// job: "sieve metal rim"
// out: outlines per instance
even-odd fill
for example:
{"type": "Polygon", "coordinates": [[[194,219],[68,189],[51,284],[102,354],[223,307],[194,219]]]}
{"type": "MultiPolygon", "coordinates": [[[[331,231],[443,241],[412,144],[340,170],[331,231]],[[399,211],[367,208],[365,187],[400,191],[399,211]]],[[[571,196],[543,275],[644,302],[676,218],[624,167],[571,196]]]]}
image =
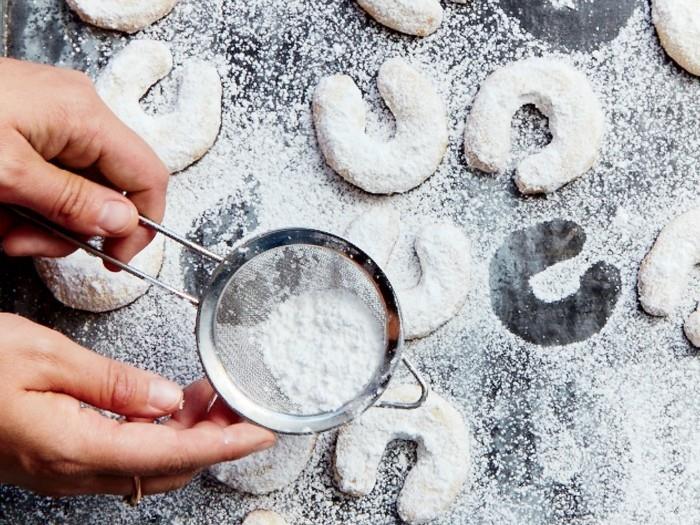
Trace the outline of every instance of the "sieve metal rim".
{"type": "Polygon", "coordinates": [[[279,433],[288,434],[316,433],[332,429],[350,421],[369,408],[375,405],[386,389],[402,357],[403,345],[402,319],[397,296],[385,273],[368,254],[347,240],[325,231],[303,228],[285,228],[266,232],[248,239],[237,246],[214,271],[200,299],[195,330],[200,360],[206,375],[217,394],[237,413],[254,423],[279,433]],[[301,244],[331,250],[363,269],[374,285],[384,305],[387,316],[386,331],[387,342],[385,363],[378,383],[372,385],[373,391],[347,403],[335,411],[323,414],[309,415],[297,415],[281,413],[258,404],[235,385],[216,351],[215,336],[216,313],[226,287],[237,271],[260,254],[276,248],[301,244]]]}
{"type": "MultiPolygon", "coordinates": [[[[240,245],[233,253],[244,252],[250,259],[261,251],[249,252],[252,243],[274,235],[285,234],[291,241],[295,231],[300,236],[315,236],[319,242],[323,240],[330,241],[329,246],[334,246],[335,254],[342,253],[341,248],[354,254],[351,258],[357,265],[357,260],[361,260],[373,270],[370,274],[374,282],[382,285],[381,297],[390,299],[386,309],[393,313],[394,323],[389,323],[392,330],[398,330],[390,364],[371,396],[364,398],[364,402],[356,400],[340,408],[345,411],[342,417],[328,418],[322,417],[319,425],[316,416],[291,416],[297,420],[303,418],[308,426],[301,428],[297,425],[288,430],[278,430],[282,433],[312,433],[330,429],[358,416],[369,407],[400,409],[414,409],[423,405],[429,395],[430,387],[414,365],[405,357],[400,357],[403,346],[403,336],[401,328],[401,315],[398,301],[391,285],[385,274],[368,255],[347,240],[322,231],[299,228],[291,228],[270,232],[254,237],[240,245]],[[398,364],[400,359],[421,388],[421,395],[415,402],[377,401],[386,389],[398,364]]],[[[197,324],[199,325],[201,305],[200,299],[182,290],[105,253],[100,249],[74,236],[72,232],[52,223],[44,217],[20,207],[5,205],[6,209],[81,249],[153,285],[161,288],[189,302],[198,308],[197,324]]],[[[183,246],[216,263],[218,266],[211,279],[226,267],[227,259],[181,236],[172,230],[146,217],[139,215],[139,224],[163,235],[183,246]]],[[[219,367],[213,369],[216,374],[226,371],[219,362],[219,367]]],[[[197,325],[196,331],[199,347],[199,329],[197,325]]],[[[201,350],[199,354],[202,361],[201,350]]]]}

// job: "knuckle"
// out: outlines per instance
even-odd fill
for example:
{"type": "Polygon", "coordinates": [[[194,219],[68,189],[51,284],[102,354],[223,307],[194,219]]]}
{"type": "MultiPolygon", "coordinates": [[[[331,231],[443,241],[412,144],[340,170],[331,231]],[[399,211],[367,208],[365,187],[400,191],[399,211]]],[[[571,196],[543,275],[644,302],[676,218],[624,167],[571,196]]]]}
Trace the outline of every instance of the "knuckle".
{"type": "Polygon", "coordinates": [[[27,176],[28,172],[27,163],[18,158],[14,158],[9,156],[3,159],[0,168],[0,189],[4,192],[11,192],[17,188],[27,176]]]}
{"type": "Polygon", "coordinates": [[[66,182],[60,192],[57,196],[52,211],[53,218],[62,221],[69,221],[77,219],[83,215],[89,203],[88,189],[87,180],[82,177],[71,175],[67,177],[66,182]]]}
{"type": "Polygon", "coordinates": [[[108,402],[111,409],[117,412],[121,409],[131,406],[137,397],[138,391],[138,382],[126,367],[119,362],[110,361],[107,374],[106,391],[103,398],[108,402]]]}

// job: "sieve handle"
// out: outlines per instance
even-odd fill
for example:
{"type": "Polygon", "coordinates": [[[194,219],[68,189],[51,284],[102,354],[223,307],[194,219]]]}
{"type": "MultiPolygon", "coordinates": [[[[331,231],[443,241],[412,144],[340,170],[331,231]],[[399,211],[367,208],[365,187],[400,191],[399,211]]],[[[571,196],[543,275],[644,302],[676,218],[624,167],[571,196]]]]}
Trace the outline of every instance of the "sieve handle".
{"type": "MultiPolygon", "coordinates": [[[[7,206],[7,208],[23,219],[31,222],[92,255],[100,258],[134,276],[168,291],[188,301],[197,307],[200,303],[198,298],[184,291],[178,289],[150,275],[105,253],[101,250],[77,238],[69,231],[51,222],[42,216],[16,206],[7,206]]],[[[201,246],[186,239],[165,227],[139,214],[139,224],[151,229],[208,258],[218,263],[224,262],[223,258],[201,246]]]]}
{"type": "Polygon", "coordinates": [[[430,391],[430,387],[427,381],[422,376],[417,369],[409,359],[403,356],[402,362],[413,376],[421,388],[421,394],[418,400],[411,402],[401,402],[381,401],[376,404],[375,407],[382,408],[405,409],[415,409],[420,407],[425,403],[430,391]]]}

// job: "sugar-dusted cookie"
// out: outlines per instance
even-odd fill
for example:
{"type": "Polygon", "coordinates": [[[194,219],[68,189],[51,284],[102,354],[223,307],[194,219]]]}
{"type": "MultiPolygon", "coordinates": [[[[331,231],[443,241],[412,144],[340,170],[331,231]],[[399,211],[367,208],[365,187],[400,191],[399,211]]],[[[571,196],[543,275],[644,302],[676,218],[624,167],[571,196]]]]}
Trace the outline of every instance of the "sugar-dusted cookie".
{"type": "Polygon", "coordinates": [[[470,269],[470,245],[462,230],[449,223],[437,223],[423,227],[416,237],[415,248],[421,267],[421,279],[415,287],[397,292],[403,316],[406,339],[413,339],[427,336],[454,317],[462,309],[469,291],[470,269]]]}
{"type": "Polygon", "coordinates": [[[381,268],[385,269],[398,240],[400,231],[400,215],[398,211],[390,207],[374,208],[358,216],[350,223],[345,232],[345,238],[366,252],[381,268]]]}
{"type": "MultiPolygon", "coordinates": [[[[123,271],[116,273],[105,269],[101,259],[93,256],[81,249],[68,256],[60,258],[35,258],[35,266],[39,275],[57,300],[72,308],[93,312],[106,312],[126,306],[145,294],[149,288],[150,284],[123,271]]],[[[164,249],[164,239],[159,235],[129,263],[135,267],[151,275],[158,275],[162,264],[164,249]]]]}
{"type": "Polygon", "coordinates": [[[597,162],[604,133],[605,117],[599,101],[586,76],[563,61],[546,58],[530,58],[509,64],[494,72],[482,83],[467,120],[465,132],[465,151],[469,165],[488,173],[504,171],[507,167],[511,150],[511,121],[518,108],[531,103],[549,118],[552,141],[541,151],[522,160],[517,167],[515,182],[522,193],[531,194],[553,192],[586,172],[597,162]]]}
{"type": "MultiPolygon", "coordinates": [[[[398,500],[398,511],[401,519],[410,524],[426,523],[448,510],[456,498],[469,475],[471,462],[469,433],[461,414],[436,393],[431,392],[424,405],[414,410],[378,408],[371,408],[361,416],[340,430],[336,446],[334,467],[337,484],[340,490],[354,496],[365,496],[371,492],[376,482],[378,467],[388,443],[397,439],[414,441],[417,445],[417,462],[408,474],[398,500]]],[[[382,399],[397,401],[413,401],[419,396],[420,388],[412,384],[388,388],[382,399]]]]}
{"type": "Polygon", "coordinates": [[[156,152],[171,172],[180,171],[204,155],[215,142],[221,122],[222,85],[216,68],[205,62],[191,59],[182,68],[178,97],[175,110],[150,116],[141,106],[140,101],[150,87],[168,74],[173,67],[172,56],[167,45],[161,42],[150,40],[134,40],[113,57],[96,81],[96,88],[99,94],[116,115],[144,139],[156,152]]]}
{"type": "Polygon", "coordinates": [[[287,525],[287,523],[283,517],[273,511],[263,510],[256,510],[249,514],[244,520],[242,525],[287,525]]]}
{"type": "Polygon", "coordinates": [[[670,57],[686,70],[695,75],[700,75],[700,0],[652,0],[652,18],[662,45],[670,57]]]}
{"type": "MultiPolygon", "coordinates": [[[[415,247],[421,267],[421,279],[415,287],[397,290],[404,326],[404,335],[406,339],[425,337],[447,322],[461,310],[468,295],[470,282],[470,244],[463,232],[451,223],[435,223],[423,227],[416,236],[415,247]]],[[[383,269],[387,266],[399,236],[400,216],[393,208],[378,208],[358,216],[348,227],[345,234],[348,239],[367,252],[383,269]]]]}
{"type": "Polygon", "coordinates": [[[378,79],[379,92],[396,118],[396,132],[393,138],[385,142],[367,135],[365,131],[366,110],[359,90],[351,78],[345,75],[335,75],[322,79],[315,92],[313,100],[313,116],[319,144],[329,166],[345,179],[368,192],[382,194],[405,192],[419,185],[434,173],[443,158],[448,140],[446,109],[444,103],[432,84],[419,72],[399,57],[386,60],[379,70],[378,79]]]}
{"type": "Polygon", "coordinates": [[[67,0],[67,4],[74,10],[83,21],[101,28],[133,33],[142,30],[168,14],[179,0],[67,0]]]}
{"type": "Polygon", "coordinates": [[[311,457],[316,441],[316,435],[285,435],[279,434],[274,446],[269,449],[254,453],[238,460],[218,464],[209,468],[211,474],[220,482],[236,490],[256,495],[266,494],[280,489],[294,482],[303,470],[311,457]]]}
{"type": "MultiPolygon", "coordinates": [[[[672,314],[678,305],[681,295],[688,284],[691,270],[700,262],[700,237],[697,232],[700,221],[700,208],[695,208],[676,217],[663,228],[650,251],[641,264],[638,276],[638,289],[640,302],[643,308],[648,314],[656,316],[667,316],[672,314]]],[[[685,333],[695,346],[700,346],[700,313],[696,312],[685,322],[685,333]]]]}
{"type": "MultiPolygon", "coordinates": [[[[379,23],[387,27],[406,34],[423,37],[431,34],[437,30],[443,20],[443,10],[438,0],[358,0],[358,4],[373,18],[379,23]]],[[[458,3],[465,3],[469,0],[452,0],[458,3]]]]}

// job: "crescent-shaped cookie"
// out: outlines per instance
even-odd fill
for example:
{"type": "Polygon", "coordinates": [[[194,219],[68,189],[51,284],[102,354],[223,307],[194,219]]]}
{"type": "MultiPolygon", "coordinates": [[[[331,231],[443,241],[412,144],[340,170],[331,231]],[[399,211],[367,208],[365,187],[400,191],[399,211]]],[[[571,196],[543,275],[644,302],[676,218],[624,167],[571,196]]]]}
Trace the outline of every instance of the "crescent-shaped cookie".
{"type": "Polygon", "coordinates": [[[345,75],[335,75],[322,79],[315,92],[313,100],[313,115],[319,146],[329,166],[346,180],[370,193],[385,194],[405,192],[419,185],[434,173],[442,160],[448,140],[446,108],[441,98],[431,83],[417,70],[400,58],[394,58],[385,62],[379,70],[378,79],[379,92],[396,118],[396,131],[394,137],[386,142],[367,135],[365,131],[366,110],[359,90],[351,78],[345,75]]]}
{"type": "Polygon", "coordinates": [[[511,152],[511,121],[518,109],[527,104],[533,104],[548,118],[552,137],[551,143],[537,153],[522,160],[517,167],[515,181],[520,191],[525,194],[551,193],[584,174],[597,162],[604,133],[604,115],[600,103],[587,77],[563,61],[545,58],[529,58],[506,66],[492,73],[483,83],[474,101],[465,127],[465,152],[470,166],[491,173],[506,171],[511,152]]]}

